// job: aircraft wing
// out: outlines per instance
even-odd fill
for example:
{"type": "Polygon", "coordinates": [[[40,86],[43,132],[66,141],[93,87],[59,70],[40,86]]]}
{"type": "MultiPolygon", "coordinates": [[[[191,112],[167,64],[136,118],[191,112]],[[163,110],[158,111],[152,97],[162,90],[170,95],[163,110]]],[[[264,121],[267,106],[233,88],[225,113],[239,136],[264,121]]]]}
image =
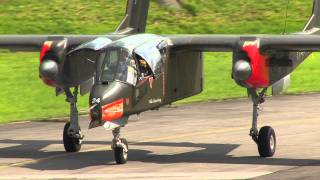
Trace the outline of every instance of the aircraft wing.
{"type": "Polygon", "coordinates": [[[76,46],[94,39],[98,37],[106,37],[112,40],[116,40],[122,37],[123,36],[115,35],[0,35],[0,49],[7,49],[11,51],[40,51],[42,46],[45,41],[52,40],[59,40],[68,39],[68,46],[76,46]]]}
{"type": "MultiPolygon", "coordinates": [[[[224,35],[190,35],[168,36],[171,42],[171,50],[181,53],[186,53],[194,51],[199,52],[232,52],[235,60],[239,60],[248,57],[248,51],[251,51],[251,58],[256,56],[255,51],[259,51],[261,55],[273,56],[273,63],[286,64],[292,63],[287,56],[291,56],[287,53],[293,52],[290,54],[295,58],[306,58],[312,52],[320,51],[320,35],[300,34],[293,35],[224,35]]],[[[274,83],[272,87],[274,95],[278,94],[287,88],[290,83],[290,75],[289,75],[274,83]]]]}
{"type": "Polygon", "coordinates": [[[309,52],[320,51],[320,35],[247,35],[249,36],[241,35],[179,35],[177,36],[167,36],[171,41],[173,50],[187,50],[192,51],[215,52],[233,52],[247,44],[255,42],[257,47],[259,48],[262,53],[269,50],[282,51],[298,51],[309,52]]]}
{"type": "Polygon", "coordinates": [[[312,52],[319,51],[320,49],[320,36],[318,35],[280,35],[277,36],[273,36],[259,37],[260,45],[259,44],[260,50],[260,52],[264,52],[268,50],[287,51],[312,52]]]}
{"type": "Polygon", "coordinates": [[[237,43],[240,39],[240,36],[232,35],[178,35],[176,36],[167,36],[171,41],[171,43],[173,50],[177,50],[206,51],[228,52],[233,50],[237,43]]]}

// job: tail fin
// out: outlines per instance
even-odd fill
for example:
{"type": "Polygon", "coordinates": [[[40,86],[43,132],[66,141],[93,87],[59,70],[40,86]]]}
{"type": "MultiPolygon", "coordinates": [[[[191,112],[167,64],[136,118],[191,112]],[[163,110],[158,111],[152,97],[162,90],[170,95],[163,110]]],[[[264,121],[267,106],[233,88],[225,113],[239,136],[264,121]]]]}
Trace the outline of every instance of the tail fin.
{"type": "Polygon", "coordinates": [[[306,31],[310,30],[314,28],[320,28],[320,0],[314,0],[313,3],[313,11],[311,16],[309,20],[304,29],[304,31],[306,31]]]}
{"type": "Polygon", "coordinates": [[[150,0],[128,0],[127,3],[127,7],[125,16],[121,23],[118,27],[115,33],[120,34],[126,34],[143,33],[145,32],[147,21],[148,12],[149,8],[150,0]]]}

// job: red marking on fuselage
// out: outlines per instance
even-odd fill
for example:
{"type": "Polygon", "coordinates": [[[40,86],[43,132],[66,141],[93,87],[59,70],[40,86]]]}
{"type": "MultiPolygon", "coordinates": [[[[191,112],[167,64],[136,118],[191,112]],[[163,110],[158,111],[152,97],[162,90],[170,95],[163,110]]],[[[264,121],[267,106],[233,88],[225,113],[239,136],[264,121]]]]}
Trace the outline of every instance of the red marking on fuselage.
{"type": "Polygon", "coordinates": [[[126,105],[128,106],[130,103],[130,98],[128,96],[126,99],[126,105]]]}
{"type": "Polygon", "coordinates": [[[145,76],[147,77],[142,77],[139,81],[137,85],[138,86],[140,86],[147,82],[151,76],[145,76]]]}
{"type": "Polygon", "coordinates": [[[251,76],[245,81],[246,84],[253,88],[264,88],[269,86],[269,59],[268,57],[261,54],[256,44],[251,44],[249,45],[244,45],[243,50],[243,51],[247,52],[248,56],[249,57],[251,62],[252,72],[251,76]]]}
{"type": "Polygon", "coordinates": [[[105,121],[111,121],[119,119],[123,116],[124,112],[124,99],[119,99],[109,104],[102,106],[102,120],[105,121]]]}
{"type": "Polygon", "coordinates": [[[49,52],[51,50],[52,42],[53,41],[48,41],[44,42],[44,43],[41,50],[40,55],[40,63],[42,63],[43,59],[47,52],[49,52]]]}

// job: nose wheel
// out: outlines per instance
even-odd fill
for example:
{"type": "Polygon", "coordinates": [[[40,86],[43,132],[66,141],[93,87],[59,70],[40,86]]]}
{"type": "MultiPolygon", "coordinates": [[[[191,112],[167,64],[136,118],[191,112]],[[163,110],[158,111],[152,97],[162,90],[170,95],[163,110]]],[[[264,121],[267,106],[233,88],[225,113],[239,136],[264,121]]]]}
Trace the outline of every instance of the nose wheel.
{"type": "Polygon", "coordinates": [[[253,104],[253,115],[252,126],[250,130],[250,135],[258,147],[258,150],[260,157],[272,157],[274,154],[276,150],[276,137],[275,132],[273,128],[269,126],[265,126],[260,129],[258,132],[257,123],[259,113],[258,112],[260,109],[260,105],[265,102],[265,96],[267,89],[268,88],[265,88],[258,94],[256,89],[248,89],[248,91],[251,97],[253,104]]]}
{"type": "Polygon", "coordinates": [[[118,164],[125,164],[127,162],[128,158],[128,144],[126,139],[122,138],[120,138],[120,128],[117,128],[112,131],[114,138],[112,142],[111,148],[113,149],[114,153],[115,162],[118,164]]]}
{"type": "Polygon", "coordinates": [[[119,145],[116,145],[113,149],[114,153],[114,157],[117,164],[125,164],[127,162],[128,156],[128,144],[126,140],[122,138],[118,144],[119,145]]]}

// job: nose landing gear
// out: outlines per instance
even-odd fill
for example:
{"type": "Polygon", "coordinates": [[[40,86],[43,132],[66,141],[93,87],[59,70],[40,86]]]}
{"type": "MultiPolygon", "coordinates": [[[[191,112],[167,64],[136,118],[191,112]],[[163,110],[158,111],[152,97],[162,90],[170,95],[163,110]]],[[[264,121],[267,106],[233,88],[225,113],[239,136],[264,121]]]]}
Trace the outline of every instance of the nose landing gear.
{"type": "Polygon", "coordinates": [[[250,134],[249,134],[256,143],[258,147],[258,151],[260,155],[260,157],[272,157],[274,154],[276,150],[276,137],[275,132],[273,128],[269,126],[265,126],[260,129],[258,132],[257,123],[259,113],[258,112],[260,108],[260,105],[265,102],[265,97],[267,90],[267,88],[265,88],[259,93],[258,94],[256,89],[248,89],[248,91],[251,97],[253,104],[253,113],[252,126],[250,130],[250,134]]]}
{"type": "Polygon", "coordinates": [[[113,149],[114,153],[114,157],[117,164],[125,164],[127,162],[128,156],[128,144],[126,139],[122,138],[120,138],[120,128],[121,127],[117,128],[112,131],[114,138],[113,137],[111,148],[113,149]]]}

